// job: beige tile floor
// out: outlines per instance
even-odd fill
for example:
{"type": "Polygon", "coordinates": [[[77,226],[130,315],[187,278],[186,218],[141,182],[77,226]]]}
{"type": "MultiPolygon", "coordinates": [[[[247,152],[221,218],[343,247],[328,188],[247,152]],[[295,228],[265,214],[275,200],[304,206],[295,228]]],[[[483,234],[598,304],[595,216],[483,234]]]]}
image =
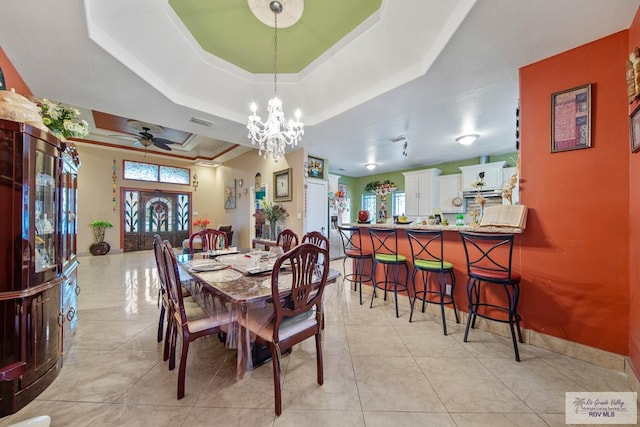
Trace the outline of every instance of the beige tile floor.
{"type": "MultiPolygon", "coordinates": [[[[293,353],[283,359],[283,413],[279,418],[274,415],[271,364],[260,367],[246,380],[235,381],[235,353],[223,347],[215,337],[202,339],[192,344],[189,355],[185,399],[176,400],[177,370],[169,372],[156,339],[158,313],[156,280],[153,253],[145,252],[81,258],[79,281],[82,291],[79,297],[79,325],[72,348],[64,358],[64,367],[55,382],[34,401],[18,413],[0,420],[0,426],[42,414],[51,415],[53,426],[307,426],[564,426],[564,392],[569,391],[631,391],[623,374],[528,345],[521,345],[521,364],[514,361],[510,340],[487,332],[474,330],[468,343],[463,342],[463,325],[449,322],[449,336],[443,336],[439,318],[420,313],[410,325],[408,307],[401,307],[401,318],[395,318],[393,304],[378,299],[372,310],[367,304],[360,306],[355,293],[340,282],[327,288],[326,329],[324,340],[325,383],[318,387],[315,375],[315,348],[312,340],[295,347],[293,353]]],[[[342,270],[342,261],[333,261],[333,267],[342,270]]]]}

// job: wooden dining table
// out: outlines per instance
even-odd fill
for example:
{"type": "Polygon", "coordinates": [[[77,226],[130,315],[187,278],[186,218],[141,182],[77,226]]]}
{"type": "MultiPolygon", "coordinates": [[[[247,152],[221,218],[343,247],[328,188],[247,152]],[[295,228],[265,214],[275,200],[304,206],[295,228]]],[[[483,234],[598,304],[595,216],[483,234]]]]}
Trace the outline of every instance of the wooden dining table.
{"type": "MultiPolygon", "coordinates": [[[[254,363],[252,352],[253,338],[249,330],[241,325],[247,325],[250,312],[253,321],[266,326],[271,320],[274,312],[267,309],[272,300],[271,281],[271,268],[276,259],[269,259],[266,251],[263,259],[256,264],[246,251],[234,254],[225,254],[213,257],[202,254],[185,254],[177,256],[179,265],[193,280],[188,286],[193,297],[209,316],[216,317],[228,311],[231,319],[226,332],[226,348],[237,349],[237,378],[242,379],[253,371],[254,363]]],[[[280,271],[278,287],[283,298],[291,291],[291,277],[290,270],[284,268],[280,271]]],[[[339,270],[329,269],[327,284],[336,282],[340,275],[339,270]]]]}

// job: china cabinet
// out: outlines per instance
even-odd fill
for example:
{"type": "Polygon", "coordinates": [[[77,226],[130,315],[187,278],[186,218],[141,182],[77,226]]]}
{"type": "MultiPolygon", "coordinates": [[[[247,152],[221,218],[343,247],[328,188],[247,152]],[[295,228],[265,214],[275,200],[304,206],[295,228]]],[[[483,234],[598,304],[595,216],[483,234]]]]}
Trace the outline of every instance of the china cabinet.
{"type": "Polygon", "coordinates": [[[0,382],[0,417],[15,412],[39,395],[56,377],[62,366],[63,342],[72,336],[77,319],[77,295],[76,224],[78,156],[73,147],[62,142],[46,132],[22,123],[0,120],[0,198],[4,205],[5,214],[0,222],[0,261],[4,264],[0,271],[0,368],[16,362],[25,362],[27,366],[25,373],[13,381],[0,382]]]}
{"type": "Polygon", "coordinates": [[[434,208],[438,207],[438,198],[439,194],[438,183],[438,177],[441,172],[439,169],[430,169],[408,172],[403,173],[405,181],[405,215],[409,217],[417,217],[426,216],[432,214],[434,208]]]}

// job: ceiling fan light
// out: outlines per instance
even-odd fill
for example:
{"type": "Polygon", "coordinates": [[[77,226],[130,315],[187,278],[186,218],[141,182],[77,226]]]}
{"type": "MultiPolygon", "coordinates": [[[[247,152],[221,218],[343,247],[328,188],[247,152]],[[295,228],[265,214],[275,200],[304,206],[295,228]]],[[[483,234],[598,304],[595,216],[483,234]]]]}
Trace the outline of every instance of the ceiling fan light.
{"type": "Polygon", "coordinates": [[[374,170],[377,166],[377,164],[375,163],[369,163],[365,164],[365,167],[369,170],[374,170]]]}
{"type": "Polygon", "coordinates": [[[456,141],[465,146],[469,146],[479,138],[479,134],[466,134],[468,135],[463,135],[456,138],[456,141]]]}

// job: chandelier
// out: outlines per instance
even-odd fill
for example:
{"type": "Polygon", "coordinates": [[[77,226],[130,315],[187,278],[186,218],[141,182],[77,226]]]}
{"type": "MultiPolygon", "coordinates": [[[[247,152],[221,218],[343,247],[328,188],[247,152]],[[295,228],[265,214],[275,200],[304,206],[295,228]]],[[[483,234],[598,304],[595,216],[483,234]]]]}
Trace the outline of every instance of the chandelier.
{"type": "Polygon", "coordinates": [[[283,10],[282,2],[277,1],[271,1],[269,6],[274,15],[275,26],[274,39],[274,97],[268,101],[268,119],[263,123],[257,113],[257,105],[254,103],[250,104],[252,113],[248,119],[247,128],[249,132],[247,137],[251,139],[252,145],[258,145],[259,155],[264,155],[265,159],[270,157],[276,162],[284,156],[286,144],[295,147],[299,141],[301,141],[304,130],[304,124],[300,121],[301,111],[296,109],[295,116],[295,121],[291,120],[287,122],[284,117],[282,102],[277,96],[277,50],[278,16],[283,10]]]}

